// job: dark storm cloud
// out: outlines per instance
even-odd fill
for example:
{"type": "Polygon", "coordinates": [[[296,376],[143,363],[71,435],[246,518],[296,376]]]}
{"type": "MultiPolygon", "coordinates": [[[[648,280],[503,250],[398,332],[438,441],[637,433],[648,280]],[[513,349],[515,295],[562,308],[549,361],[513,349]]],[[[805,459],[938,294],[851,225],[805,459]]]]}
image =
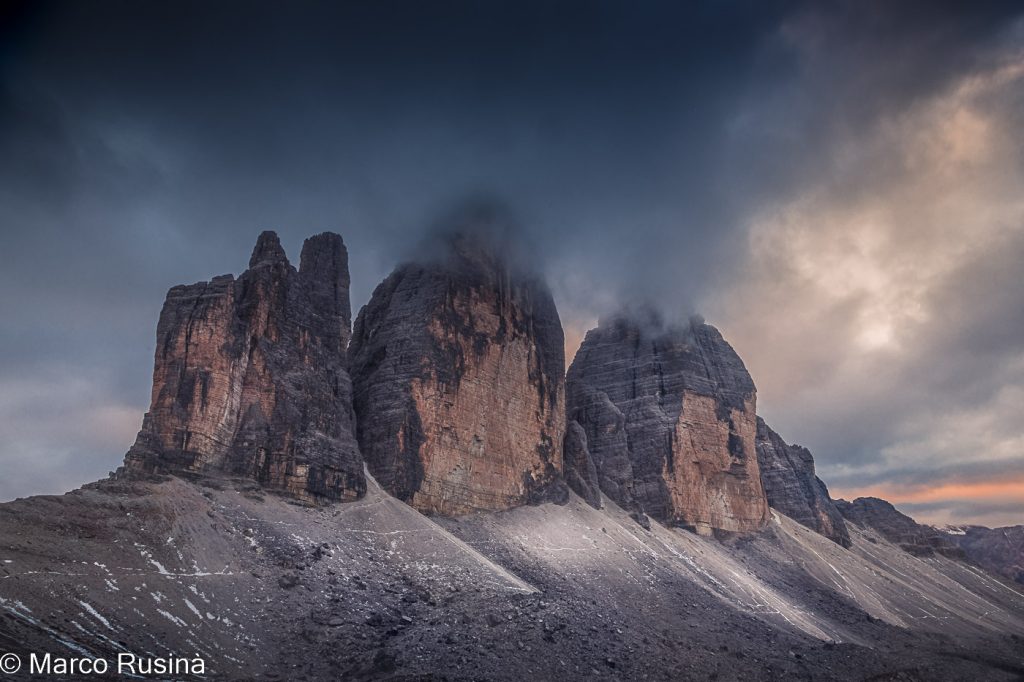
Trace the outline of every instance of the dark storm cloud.
{"type": "MultiPolygon", "coordinates": [[[[652,300],[674,316],[688,315],[714,293],[745,281],[748,226],[762,208],[832,176],[837,141],[850,139],[999,58],[1015,8],[1011,3],[747,3],[533,3],[91,3],[26,5],[6,19],[0,55],[0,196],[2,200],[0,424],[22,424],[0,453],[7,471],[61,452],[76,453],[80,481],[117,465],[148,399],[153,330],[163,294],[169,286],[242,270],[258,231],[276,228],[293,260],[304,236],[328,229],[342,233],[349,247],[356,310],[394,263],[415,253],[424,235],[466,197],[491,196],[509,207],[555,289],[568,337],[623,300],[652,300]],[[64,423],[91,434],[78,444],[71,435],[46,432],[45,411],[26,410],[25,394],[59,397],[64,423]],[[102,418],[75,405],[105,406],[102,418]]],[[[893,439],[883,427],[892,408],[883,404],[834,436],[836,448],[853,461],[869,459],[893,439]]],[[[871,175],[835,176],[846,185],[835,201],[854,202],[901,169],[880,164],[871,175]]],[[[36,479],[8,474],[0,495],[66,488],[64,479],[47,488],[45,466],[36,479]]],[[[990,342],[1007,348],[1009,335],[990,342]]]]}
{"type": "MultiPolygon", "coordinates": [[[[607,287],[662,290],[670,284],[692,293],[703,283],[708,263],[683,235],[712,247],[730,226],[728,203],[712,197],[706,176],[717,173],[723,126],[754,66],[756,46],[780,21],[779,9],[757,9],[759,5],[683,10],[664,4],[639,12],[614,3],[448,5],[444,7],[311,5],[282,14],[278,5],[220,4],[168,9],[104,3],[60,8],[35,22],[36,34],[24,38],[11,85],[20,101],[53,99],[82,130],[55,130],[64,137],[93,134],[142,160],[158,154],[159,202],[175,203],[154,213],[174,216],[174,229],[191,242],[214,232],[213,254],[252,235],[258,221],[302,233],[298,221],[336,223],[354,241],[372,229],[369,246],[395,253],[438,212],[465,193],[490,192],[513,205],[553,255],[579,253],[577,266],[604,273],[607,287]],[[651,255],[671,252],[676,274],[657,277],[669,268],[649,266],[651,255]]],[[[67,185],[65,164],[56,162],[41,170],[67,185]]],[[[126,168],[126,179],[135,180],[137,168],[126,168]]]]}

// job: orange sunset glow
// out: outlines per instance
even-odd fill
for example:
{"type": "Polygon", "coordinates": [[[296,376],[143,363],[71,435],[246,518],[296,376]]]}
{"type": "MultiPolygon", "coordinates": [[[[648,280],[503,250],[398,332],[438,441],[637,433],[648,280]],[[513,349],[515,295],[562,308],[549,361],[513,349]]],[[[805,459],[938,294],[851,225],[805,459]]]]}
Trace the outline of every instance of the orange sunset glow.
{"type": "Polygon", "coordinates": [[[835,497],[850,499],[861,497],[876,497],[888,500],[894,504],[907,503],[915,504],[980,499],[991,501],[1010,501],[1024,503],[1024,475],[1011,478],[1005,478],[974,482],[943,482],[927,485],[903,486],[896,484],[885,484],[860,488],[833,488],[831,491],[835,497]]]}

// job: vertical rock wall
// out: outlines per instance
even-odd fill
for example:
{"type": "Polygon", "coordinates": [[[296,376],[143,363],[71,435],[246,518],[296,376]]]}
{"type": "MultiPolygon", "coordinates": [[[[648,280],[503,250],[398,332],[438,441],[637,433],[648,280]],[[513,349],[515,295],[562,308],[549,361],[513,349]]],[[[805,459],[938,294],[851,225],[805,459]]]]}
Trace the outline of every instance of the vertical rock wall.
{"type": "Polygon", "coordinates": [[[248,478],[306,501],[355,499],[366,491],[362,463],[354,435],[354,415],[351,404],[351,383],[344,364],[350,324],[349,279],[346,249],[339,235],[326,233],[308,239],[304,244],[299,271],[290,265],[275,233],[263,232],[253,252],[248,270],[236,279],[228,274],[206,282],[170,289],[158,323],[152,402],[136,442],[124,458],[127,472],[221,473],[248,478]]]}
{"type": "Polygon", "coordinates": [[[568,373],[569,416],[583,427],[602,491],[622,506],[646,513],[662,521],[709,533],[715,530],[748,531],[762,527],[768,520],[768,507],[760,479],[755,446],[756,425],[754,385],[741,360],[713,327],[698,322],[684,328],[667,328],[650,315],[642,319],[621,315],[589,331],[568,373]]]}
{"type": "Polygon", "coordinates": [[[402,265],[379,286],[356,320],[350,352],[359,443],[370,470],[385,489],[422,511],[448,515],[510,508],[524,503],[565,499],[568,494],[560,477],[565,426],[563,332],[553,300],[544,283],[510,268],[493,247],[478,238],[456,235],[447,240],[443,254],[428,262],[402,265]]]}

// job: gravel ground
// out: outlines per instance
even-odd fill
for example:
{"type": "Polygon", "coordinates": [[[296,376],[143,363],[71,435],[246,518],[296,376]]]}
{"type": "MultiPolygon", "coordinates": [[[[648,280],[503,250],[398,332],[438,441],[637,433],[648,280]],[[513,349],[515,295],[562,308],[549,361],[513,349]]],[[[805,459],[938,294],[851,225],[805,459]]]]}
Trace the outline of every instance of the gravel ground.
{"type": "Polygon", "coordinates": [[[972,566],[944,558],[919,559],[854,526],[852,549],[843,549],[777,513],[766,531],[747,537],[706,538],[653,524],[647,531],[611,503],[598,512],[575,498],[565,507],[546,505],[452,519],[429,519],[385,494],[372,482],[365,500],[320,508],[301,507],[239,481],[170,479],[146,483],[102,482],[64,496],[37,497],[0,505],[0,652],[51,652],[55,656],[96,656],[112,660],[127,650],[141,656],[199,656],[205,661],[206,679],[572,680],[585,678],[670,680],[859,679],[894,680],[1024,680],[1024,596],[1015,587],[972,566]]]}

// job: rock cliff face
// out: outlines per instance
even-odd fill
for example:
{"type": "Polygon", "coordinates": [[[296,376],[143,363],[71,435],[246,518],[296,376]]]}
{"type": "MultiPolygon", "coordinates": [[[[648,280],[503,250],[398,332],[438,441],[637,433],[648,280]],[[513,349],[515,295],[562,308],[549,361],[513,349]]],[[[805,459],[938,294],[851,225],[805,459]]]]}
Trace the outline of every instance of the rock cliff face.
{"type": "Polygon", "coordinates": [[[372,474],[386,490],[420,510],[445,515],[459,515],[478,510],[497,510],[545,500],[564,501],[569,494],[561,477],[565,413],[563,332],[553,300],[544,283],[512,269],[483,238],[458,235],[448,238],[440,255],[428,262],[403,264],[379,286],[356,320],[350,352],[359,443],[372,474]]]}
{"type": "MultiPolygon", "coordinates": [[[[664,522],[690,527],[702,533],[719,530],[743,532],[760,528],[767,522],[769,510],[759,474],[756,447],[755,387],[740,358],[713,327],[696,322],[684,328],[663,327],[657,320],[618,316],[589,331],[568,372],[569,417],[582,426],[602,491],[625,508],[644,512],[664,522]]],[[[567,465],[567,478],[574,475],[567,465]]]]}
{"type": "Polygon", "coordinates": [[[919,524],[910,517],[899,512],[891,503],[877,498],[865,497],[849,502],[842,500],[836,500],[835,504],[846,520],[863,527],[873,528],[885,538],[915,556],[931,556],[938,554],[953,558],[964,558],[965,554],[940,532],[929,526],[919,524]]]}
{"type": "Polygon", "coordinates": [[[567,426],[564,442],[564,475],[567,485],[589,504],[597,509],[602,508],[600,493],[600,486],[597,471],[589,451],[586,434],[582,426],[572,419],[567,426]]]}
{"type": "Polygon", "coordinates": [[[956,527],[949,526],[937,529],[945,535],[948,540],[963,550],[968,558],[988,570],[1024,585],[1024,525],[993,528],[969,525],[956,527]]]}
{"type": "Polygon", "coordinates": [[[263,232],[253,252],[248,270],[236,279],[229,274],[196,284],[171,288],[158,322],[152,402],[136,442],[126,456],[124,469],[129,473],[219,473],[244,477],[306,501],[355,499],[366,491],[362,462],[355,439],[350,380],[344,366],[351,318],[347,253],[340,236],[326,233],[305,240],[299,270],[290,265],[275,233],[263,232]]]}
{"type": "Polygon", "coordinates": [[[815,476],[814,460],[809,450],[798,445],[789,445],[758,416],[756,446],[761,479],[769,505],[798,522],[820,533],[845,547],[850,545],[849,534],[842,516],[832,500],[824,483],[815,476]]]}

